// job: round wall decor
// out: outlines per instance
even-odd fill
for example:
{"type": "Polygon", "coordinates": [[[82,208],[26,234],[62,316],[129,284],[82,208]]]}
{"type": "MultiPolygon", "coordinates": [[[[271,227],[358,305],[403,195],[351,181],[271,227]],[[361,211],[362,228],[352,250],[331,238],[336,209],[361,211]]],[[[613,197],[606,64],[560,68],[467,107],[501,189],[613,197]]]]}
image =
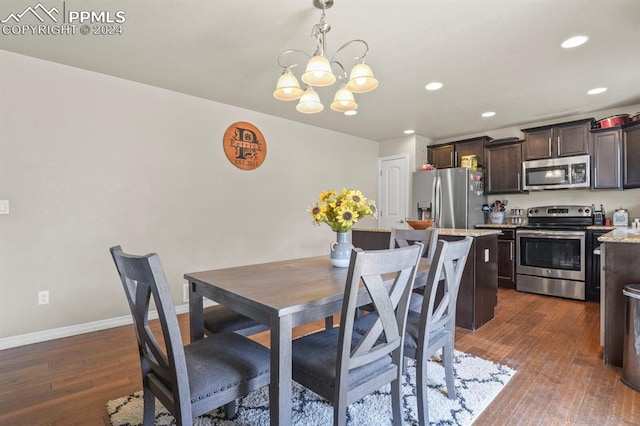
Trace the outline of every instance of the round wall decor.
{"type": "Polygon", "coordinates": [[[266,140],[261,132],[257,127],[250,123],[241,121],[231,124],[225,132],[223,140],[223,145],[226,156],[233,165],[244,170],[252,170],[257,168],[263,163],[266,156],[267,150],[266,140]]]}

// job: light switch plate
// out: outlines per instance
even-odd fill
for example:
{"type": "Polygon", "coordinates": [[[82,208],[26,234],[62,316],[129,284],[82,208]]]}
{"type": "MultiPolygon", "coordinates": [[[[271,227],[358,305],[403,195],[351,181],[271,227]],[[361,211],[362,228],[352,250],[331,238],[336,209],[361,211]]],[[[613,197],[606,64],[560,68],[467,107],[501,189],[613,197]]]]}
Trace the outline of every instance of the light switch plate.
{"type": "Polygon", "coordinates": [[[0,214],[9,214],[9,200],[0,200],[0,214]]]}

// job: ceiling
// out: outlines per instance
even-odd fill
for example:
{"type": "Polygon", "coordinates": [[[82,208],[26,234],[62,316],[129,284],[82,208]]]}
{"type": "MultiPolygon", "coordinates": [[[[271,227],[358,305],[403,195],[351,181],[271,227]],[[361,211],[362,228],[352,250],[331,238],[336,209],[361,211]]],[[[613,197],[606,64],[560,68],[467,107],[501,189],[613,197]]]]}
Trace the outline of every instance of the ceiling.
{"type": "MultiPolygon", "coordinates": [[[[640,104],[640,0],[338,0],[326,13],[326,21],[333,28],[327,35],[327,50],[331,54],[342,44],[353,39],[365,39],[371,48],[367,59],[380,83],[376,90],[356,96],[360,112],[351,118],[328,108],[337,87],[317,89],[326,109],[318,114],[307,115],[296,112],[295,103],[278,101],[271,96],[281,70],[276,61],[280,51],[297,48],[313,54],[315,44],[310,28],[320,20],[321,11],[313,6],[312,0],[243,0],[239,1],[113,0],[41,0],[43,5],[61,10],[124,11],[126,16],[122,35],[0,35],[0,49],[106,74],[369,139],[380,140],[402,137],[404,129],[414,129],[418,135],[438,140],[486,132],[490,130],[576,116],[591,112],[640,104]],[[573,49],[561,49],[560,42],[577,34],[589,35],[588,43],[573,49]],[[423,88],[430,81],[444,82],[444,88],[431,92],[423,88]],[[608,90],[601,95],[586,95],[588,89],[607,86],[608,90]],[[481,118],[481,112],[496,111],[495,117],[481,118]]],[[[0,20],[37,4],[37,0],[3,0],[0,6],[0,20]]],[[[23,16],[21,25],[34,17],[23,16]]],[[[338,58],[347,66],[350,58],[338,58]]],[[[298,75],[304,64],[294,70],[298,75]]]]}

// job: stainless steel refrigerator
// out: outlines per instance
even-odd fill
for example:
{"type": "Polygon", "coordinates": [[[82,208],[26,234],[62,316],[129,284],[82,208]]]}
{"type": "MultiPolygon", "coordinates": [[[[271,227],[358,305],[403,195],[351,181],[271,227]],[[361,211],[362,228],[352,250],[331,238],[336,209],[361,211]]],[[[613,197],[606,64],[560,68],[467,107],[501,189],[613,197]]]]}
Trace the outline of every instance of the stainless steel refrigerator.
{"type": "Polygon", "coordinates": [[[413,213],[417,219],[435,219],[435,227],[446,228],[456,228],[469,229],[484,223],[484,214],[482,207],[487,201],[484,191],[484,176],[482,172],[476,172],[466,167],[434,170],[414,173],[413,182],[413,213]]]}

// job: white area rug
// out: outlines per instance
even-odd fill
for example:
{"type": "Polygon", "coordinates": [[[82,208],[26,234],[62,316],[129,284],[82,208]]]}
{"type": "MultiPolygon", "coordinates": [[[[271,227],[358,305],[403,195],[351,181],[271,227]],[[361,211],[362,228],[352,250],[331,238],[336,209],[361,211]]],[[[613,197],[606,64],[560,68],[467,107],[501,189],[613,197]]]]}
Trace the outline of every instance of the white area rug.
{"type": "MultiPolygon", "coordinates": [[[[428,369],[429,382],[428,397],[430,423],[434,425],[470,425],[490,403],[517,371],[510,368],[469,354],[456,351],[454,362],[455,384],[458,396],[454,401],[447,398],[443,367],[437,354],[430,362],[428,369]]],[[[193,424],[197,426],[234,426],[269,425],[268,387],[249,394],[238,401],[238,416],[232,421],[224,419],[222,410],[216,410],[195,419],[193,424]]],[[[312,392],[294,383],[293,388],[292,421],[293,425],[306,426],[331,425],[333,412],[331,405],[312,392]]],[[[390,386],[386,386],[348,407],[348,425],[391,425],[391,404],[389,394],[390,386]]],[[[110,401],[105,405],[113,426],[141,425],[143,409],[142,391],[132,395],[110,401]]],[[[403,384],[404,424],[418,425],[415,373],[415,361],[407,359],[408,365],[403,384]]],[[[156,425],[175,425],[175,420],[157,400],[156,403],[156,425]]]]}

